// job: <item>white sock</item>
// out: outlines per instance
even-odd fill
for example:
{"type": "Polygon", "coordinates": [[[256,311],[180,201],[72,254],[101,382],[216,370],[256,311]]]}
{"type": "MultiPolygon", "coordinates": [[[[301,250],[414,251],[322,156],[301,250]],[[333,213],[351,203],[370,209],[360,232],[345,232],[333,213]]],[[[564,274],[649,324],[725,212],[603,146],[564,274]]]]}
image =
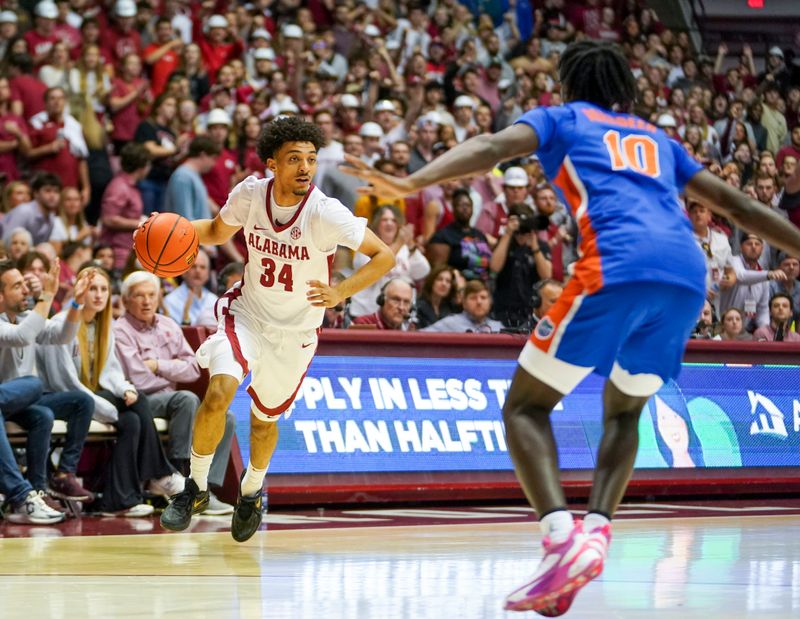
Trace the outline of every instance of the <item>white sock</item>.
{"type": "Polygon", "coordinates": [[[192,450],[190,458],[190,476],[196,483],[200,491],[206,491],[208,488],[208,475],[214,454],[201,455],[192,450]]]}
{"type": "Polygon", "coordinates": [[[243,496],[249,496],[253,495],[262,489],[268,466],[263,469],[255,469],[249,461],[246,473],[241,483],[241,492],[243,496]]]}
{"type": "Polygon", "coordinates": [[[548,513],[547,515],[540,519],[540,525],[543,535],[549,536],[552,542],[559,543],[566,541],[574,527],[574,520],[572,515],[568,510],[564,509],[548,513]]]}
{"type": "Polygon", "coordinates": [[[584,532],[589,533],[606,525],[610,524],[610,520],[603,515],[595,512],[590,512],[583,518],[583,528],[584,532]]]}

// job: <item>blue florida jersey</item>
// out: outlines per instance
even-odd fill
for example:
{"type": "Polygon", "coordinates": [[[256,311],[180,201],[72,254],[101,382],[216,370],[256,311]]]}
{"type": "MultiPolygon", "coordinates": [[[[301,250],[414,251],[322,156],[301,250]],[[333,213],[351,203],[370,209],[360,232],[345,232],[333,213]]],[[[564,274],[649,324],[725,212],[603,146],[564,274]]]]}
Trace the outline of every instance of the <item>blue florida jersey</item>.
{"type": "Polygon", "coordinates": [[[701,251],[694,239],[690,222],[681,209],[678,197],[688,180],[702,168],[679,144],[653,125],[635,116],[615,113],[584,102],[575,102],[559,107],[538,108],[524,114],[517,122],[527,124],[535,130],[539,144],[537,153],[547,177],[557,187],[577,222],[580,236],[579,255],[573,276],[581,282],[586,293],[591,294],[606,286],[640,281],[670,283],[705,293],[706,263],[701,251]]]}

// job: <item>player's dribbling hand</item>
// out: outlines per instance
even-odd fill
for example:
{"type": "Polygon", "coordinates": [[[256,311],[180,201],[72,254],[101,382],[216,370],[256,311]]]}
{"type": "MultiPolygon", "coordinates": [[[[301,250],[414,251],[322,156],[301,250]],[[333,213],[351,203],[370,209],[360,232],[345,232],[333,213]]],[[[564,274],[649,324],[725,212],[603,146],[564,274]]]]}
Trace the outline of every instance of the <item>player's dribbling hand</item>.
{"type": "Polygon", "coordinates": [[[358,192],[362,194],[378,194],[385,198],[398,198],[413,193],[415,189],[408,179],[391,176],[383,173],[371,167],[365,162],[359,158],[345,153],[345,165],[339,166],[339,170],[370,183],[368,187],[359,187],[358,192]]]}
{"type": "Polygon", "coordinates": [[[154,217],[159,214],[156,212],[152,212],[149,216],[145,217],[144,215],[140,217],[140,222],[138,226],[134,231],[132,236],[135,242],[137,236],[143,229],[148,221],[154,217]]]}
{"type": "Polygon", "coordinates": [[[310,280],[306,282],[310,287],[307,293],[307,299],[313,307],[333,308],[342,303],[345,299],[334,286],[332,287],[318,280],[310,280]]]}

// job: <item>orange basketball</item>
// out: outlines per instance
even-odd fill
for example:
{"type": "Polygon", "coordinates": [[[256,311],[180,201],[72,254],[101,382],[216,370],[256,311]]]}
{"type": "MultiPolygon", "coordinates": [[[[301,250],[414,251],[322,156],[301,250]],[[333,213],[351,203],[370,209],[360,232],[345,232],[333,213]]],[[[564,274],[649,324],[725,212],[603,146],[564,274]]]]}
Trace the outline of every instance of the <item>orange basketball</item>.
{"type": "Polygon", "coordinates": [[[160,213],[148,219],[134,234],[134,248],[137,258],[144,269],[160,277],[173,277],[185,273],[192,265],[197,255],[199,243],[197,233],[189,220],[175,213],[160,213]]]}

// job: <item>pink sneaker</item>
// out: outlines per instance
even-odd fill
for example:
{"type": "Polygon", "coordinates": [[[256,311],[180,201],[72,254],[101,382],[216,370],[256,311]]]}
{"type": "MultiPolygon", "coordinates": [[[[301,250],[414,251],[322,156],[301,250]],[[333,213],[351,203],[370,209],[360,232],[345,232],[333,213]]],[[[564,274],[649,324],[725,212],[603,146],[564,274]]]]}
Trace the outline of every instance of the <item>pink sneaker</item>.
{"type": "Polygon", "coordinates": [[[605,555],[601,541],[584,534],[582,530],[582,522],[578,520],[567,540],[562,543],[554,544],[546,537],[543,542],[545,554],[536,572],[530,581],[510,594],[506,599],[504,608],[508,610],[521,611],[533,610],[545,616],[557,616],[564,613],[570,606],[577,591],[602,572],[605,555]]]}
{"type": "MultiPolygon", "coordinates": [[[[577,588],[557,598],[555,602],[548,606],[543,608],[536,609],[537,613],[543,616],[550,617],[556,617],[565,614],[569,609],[580,588],[577,588]]],[[[607,554],[607,550],[611,537],[610,525],[606,525],[592,531],[586,535],[586,544],[594,547],[605,558],[607,554]]]]}

